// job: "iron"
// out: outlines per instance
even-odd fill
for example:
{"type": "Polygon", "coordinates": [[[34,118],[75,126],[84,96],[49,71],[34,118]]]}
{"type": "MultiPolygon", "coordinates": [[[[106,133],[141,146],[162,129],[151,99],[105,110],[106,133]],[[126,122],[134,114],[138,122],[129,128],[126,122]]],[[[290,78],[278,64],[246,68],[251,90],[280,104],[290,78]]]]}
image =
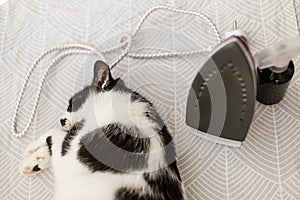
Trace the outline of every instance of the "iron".
{"type": "Polygon", "coordinates": [[[256,94],[256,71],[254,59],[249,49],[246,37],[233,35],[223,41],[214,49],[209,58],[196,74],[190,89],[187,102],[186,117],[186,124],[190,127],[197,130],[197,135],[206,139],[230,146],[239,147],[246,137],[254,114],[256,94]]]}

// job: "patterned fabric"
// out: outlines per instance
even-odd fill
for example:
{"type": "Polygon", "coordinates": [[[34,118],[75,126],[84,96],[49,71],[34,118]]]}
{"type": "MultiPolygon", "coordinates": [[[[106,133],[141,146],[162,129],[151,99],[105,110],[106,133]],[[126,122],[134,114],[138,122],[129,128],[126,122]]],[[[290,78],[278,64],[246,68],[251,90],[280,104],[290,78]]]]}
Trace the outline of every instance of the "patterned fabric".
{"type": "MultiPolygon", "coordinates": [[[[214,21],[222,34],[231,29],[233,22],[236,18],[239,27],[247,32],[252,50],[256,52],[273,43],[297,36],[300,12],[300,1],[284,0],[273,1],[269,0],[252,1],[248,0],[197,0],[154,0],[142,1],[120,0],[92,0],[80,1],[58,0],[9,0],[0,7],[0,125],[0,199],[7,200],[27,199],[36,200],[52,199],[54,178],[51,168],[34,177],[24,177],[19,174],[17,168],[26,145],[50,128],[59,126],[59,118],[66,109],[68,97],[91,81],[93,61],[98,57],[82,55],[68,56],[50,71],[45,84],[34,121],[27,135],[18,139],[10,135],[10,123],[19,90],[29,67],[40,54],[47,49],[64,43],[85,43],[101,49],[114,46],[120,43],[121,38],[132,32],[141,17],[147,10],[156,5],[166,5],[178,8],[192,10],[204,13],[214,21]]],[[[185,107],[189,87],[197,69],[208,55],[197,55],[181,58],[151,59],[152,60],[126,58],[113,70],[113,74],[124,78],[129,87],[136,89],[153,102],[174,135],[178,150],[179,166],[186,189],[187,199],[300,199],[300,77],[299,68],[300,60],[296,60],[296,72],[284,100],[277,105],[265,106],[257,103],[255,116],[247,138],[241,148],[233,148],[211,143],[196,137],[197,133],[185,126],[185,107]]],[[[210,27],[199,18],[171,13],[166,11],[159,11],[150,17],[137,36],[133,44],[134,53],[144,53],[166,51],[185,51],[202,48],[215,44],[216,40],[210,27]]],[[[24,127],[30,114],[39,81],[48,64],[56,55],[52,54],[42,61],[33,74],[24,98],[18,117],[18,129],[24,127]]],[[[103,55],[102,59],[109,63],[113,62],[122,51],[117,51],[103,55]]]]}

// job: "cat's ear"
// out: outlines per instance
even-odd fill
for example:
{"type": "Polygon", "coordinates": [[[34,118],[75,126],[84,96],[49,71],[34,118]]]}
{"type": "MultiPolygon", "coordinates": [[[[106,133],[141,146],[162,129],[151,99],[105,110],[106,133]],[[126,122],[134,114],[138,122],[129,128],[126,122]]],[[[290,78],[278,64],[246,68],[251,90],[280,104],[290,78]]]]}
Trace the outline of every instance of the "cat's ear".
{"type": "Polygon", "coordinates": [[[96,61],[95,65],[94,66],[94,74],[93,85],[94,85],[100,90],[104,90],[111,87],[114,82],[114,79],[112,78],[109,66],[104,62],[102,61],[96,61]]]}

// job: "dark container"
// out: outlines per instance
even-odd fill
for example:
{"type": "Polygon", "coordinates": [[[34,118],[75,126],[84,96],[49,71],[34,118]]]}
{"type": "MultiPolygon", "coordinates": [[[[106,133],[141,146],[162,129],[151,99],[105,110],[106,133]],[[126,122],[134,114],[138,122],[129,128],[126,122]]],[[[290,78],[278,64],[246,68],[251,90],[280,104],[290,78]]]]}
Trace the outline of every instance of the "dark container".
{"type": "Polygon", "coordinates": [[[294,74],[295,67],[294,66],[294,62],[290,61],[288,65],[283,72],[279,72],[276,70],[280,68],[273,67],[264,69],[257,69],[258,73],[257,95],[256,99],[261,103],[267,105],[271,105],[279,103],[284,97],[290,82],[294,74]]]}

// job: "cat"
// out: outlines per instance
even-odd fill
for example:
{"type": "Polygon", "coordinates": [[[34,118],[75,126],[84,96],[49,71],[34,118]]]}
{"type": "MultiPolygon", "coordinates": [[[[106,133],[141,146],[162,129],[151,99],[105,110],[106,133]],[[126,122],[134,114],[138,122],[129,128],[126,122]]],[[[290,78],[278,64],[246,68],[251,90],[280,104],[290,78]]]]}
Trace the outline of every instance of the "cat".
{"type": "Polygon", "coordinates": [[[20,165],[20,170],[23,175],[34,175],[52,165],[55,177],[54,200],[184,200],[183,186],[178,168],[177,169],[175,147],[171,136],[167,128],[155,109],[151,102],[138,93],[126,87],[122,79],[114,79],[107,64],[101,61],[97,61],[94,66],[94,77],[92,83],[71,97],[65,116],[60,121],[62,128],[53,129],[44,134],[37,140],[28,145],[25,151],[25,156],[20,165]]]}

